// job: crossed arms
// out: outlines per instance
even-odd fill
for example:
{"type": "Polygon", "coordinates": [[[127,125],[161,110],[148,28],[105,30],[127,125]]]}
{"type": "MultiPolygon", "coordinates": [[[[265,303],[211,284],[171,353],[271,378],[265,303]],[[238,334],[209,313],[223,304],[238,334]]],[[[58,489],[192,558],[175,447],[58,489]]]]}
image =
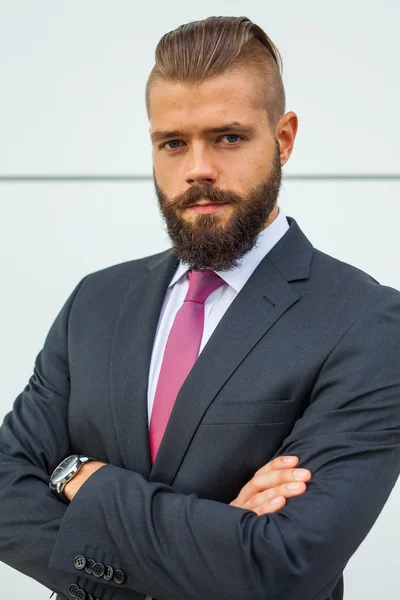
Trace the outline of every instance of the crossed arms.
{"type": "Polygon", "coordinates": [[[68,427],[69,372],[66,336],[68,317],[74,294],[57,319],[37,360],[34,376],[0,429],[0,559],[65,596],[76,572],[73,559],[89,546],[101,561],[104,552],[118,557],[128,577],[122,587],[108,582],[118,600],[138,598],[146,594],[165,600],[230,597],[234,600],[249,598],[324,600],[331,592],[349,559],[376,520],[397,478],[400,459],[399,407],[400,387],[399,351],[400,347],[400,303],[398,294],[385,292],[367,314],[360,316],[344,334],[325,362],[313,389],[309,406],[279,450],[278,454],[300,456],[300,466],[306,467],[313,473],[305,493],[290,501],[281,510],[260,517],[255,511],[179,493],[167,485],[147,481],[139,474],[111,465],[104,466],[92,474],[67,506],[48,492],[49,474],[57,463],[70,453],[68,427]]]}

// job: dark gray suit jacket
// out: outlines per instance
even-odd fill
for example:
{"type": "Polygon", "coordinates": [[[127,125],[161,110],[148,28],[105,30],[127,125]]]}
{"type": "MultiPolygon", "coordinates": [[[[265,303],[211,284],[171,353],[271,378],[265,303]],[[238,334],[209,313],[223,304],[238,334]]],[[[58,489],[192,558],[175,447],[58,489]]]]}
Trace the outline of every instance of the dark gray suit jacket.
{"type": "Polygon", "coordinates": [[[138,600],[149,594],[161,600],[321,600],[342,598],[342,569],[375,522],[398,477],[400,460],[400,293],[381,285],[365,273],[314,249],[292,218],[289,229],[254,272],[223,317],[181,389],[153,468],[150,461],[147,418],[147,382],[152,346],[162,302],[178,260],[169,252],[115,266],[87,276],[77,287],[58,316],[37,359],[34,374],[0,429],[0,559],[67,598],[71,583],[103,600],[138,600]],[[228,505],[257,469],[279,454],[297,454],[313,476],[304,495],[290,500],[280,512],[262,517],[228,505]],[[109,463],[87,480],[69,506],[48,492],[49,474],[62,459],[73,453],[87,453],[109,463]],[[77,569],[74,560],[78,554],[123,571],[126,580],[119,584],[77,569]]]}

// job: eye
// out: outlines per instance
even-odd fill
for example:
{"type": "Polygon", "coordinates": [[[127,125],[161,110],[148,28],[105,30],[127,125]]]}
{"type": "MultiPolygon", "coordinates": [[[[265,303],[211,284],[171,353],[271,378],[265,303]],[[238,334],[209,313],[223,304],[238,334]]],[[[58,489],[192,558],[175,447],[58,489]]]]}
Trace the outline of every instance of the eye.
{"type": "Polygon", "coordinates": [[[226,141],[228,144],[233,145],[238,143],[242,138],[240,135],[236,134],[227,134],[223,136],[222,136],[221,140],[226,141]]]}
{"type": "Polygon", "coordinates": [[[160,147],[165,148],[168,150],[174,150],[180,147],[183,142],[180,140],[171,140],[167,142],[166,142],[160,147]]]}

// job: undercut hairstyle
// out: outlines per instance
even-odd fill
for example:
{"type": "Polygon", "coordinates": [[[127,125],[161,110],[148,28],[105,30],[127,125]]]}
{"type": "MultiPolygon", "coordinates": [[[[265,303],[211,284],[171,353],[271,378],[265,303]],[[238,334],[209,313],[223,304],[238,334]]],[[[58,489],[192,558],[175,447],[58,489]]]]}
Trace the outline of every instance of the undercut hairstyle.
{"type": "Polygon", "coordinates": [[[285,113],[285,93],[282,78],[283,65],[281,55],[273,42],[261,28],[246,17],[217,17],[213,16],[203,20],[187,23],[165,34],[160,40],[155,51],[155,64],[149,76],[146,86],[146,106],[148,115],[150,115],[150,93],[152,83],[157,79],[191,85],[195,85],[231,70],[244,69],[252,69],[259,81],[261,97],[260,101],[267,111],[270,128],[273,132],[277,122],[285,113]]]}

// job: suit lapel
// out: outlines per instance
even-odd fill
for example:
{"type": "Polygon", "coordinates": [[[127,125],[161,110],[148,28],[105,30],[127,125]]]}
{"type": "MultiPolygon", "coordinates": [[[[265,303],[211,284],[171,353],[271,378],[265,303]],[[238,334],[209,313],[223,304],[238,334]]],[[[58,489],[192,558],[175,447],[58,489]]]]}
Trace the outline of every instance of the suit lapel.
{"type": "Polygon", "coordinates": [[[256,344],[282,315],[298,300],[299,295],[287,281],[308,278],[312,255],[312,247],[293,219],[288,219],[291,227],[287,233],[260,264],[224,315],[199,357],[181,389],[178,395],[149,479],[171,485],[194,434],[205,412],[221,388],[256,344]]]}
{"type": "Polygon", "coordinates": [[[147,399],[148,377],[153,344],[160,313],[168,285],[178,265],[178,261],[169,250],[149,261],[149,270],[132,282],[122,304],[114,333],[110,362],[110,395],[112,416],[124,467],[133,470],[154,481],[172,483],[192,438],[206,410],[225,383],[256,344],[282,315],[298,300],[299,295],[288,282],[308,277],[313,248],[293,219],[288,218],[291,227],[260,264],[224,315],[199,357],[179,393],[155,462],[152,469],[149,449],[147,399]]]}
{"type": "Polygon", "coordinates": [[[124,467],[138,472],[147,478],[151,468],[148,434],[147,389],[152,348],[160,313],[168,285],[178,264],[177,259],[168,251],[150,261],[147,272],[131,283],[122,305],[114,333],[110,363],[110,389],[111,407],[113,419],[124,467]]]}

